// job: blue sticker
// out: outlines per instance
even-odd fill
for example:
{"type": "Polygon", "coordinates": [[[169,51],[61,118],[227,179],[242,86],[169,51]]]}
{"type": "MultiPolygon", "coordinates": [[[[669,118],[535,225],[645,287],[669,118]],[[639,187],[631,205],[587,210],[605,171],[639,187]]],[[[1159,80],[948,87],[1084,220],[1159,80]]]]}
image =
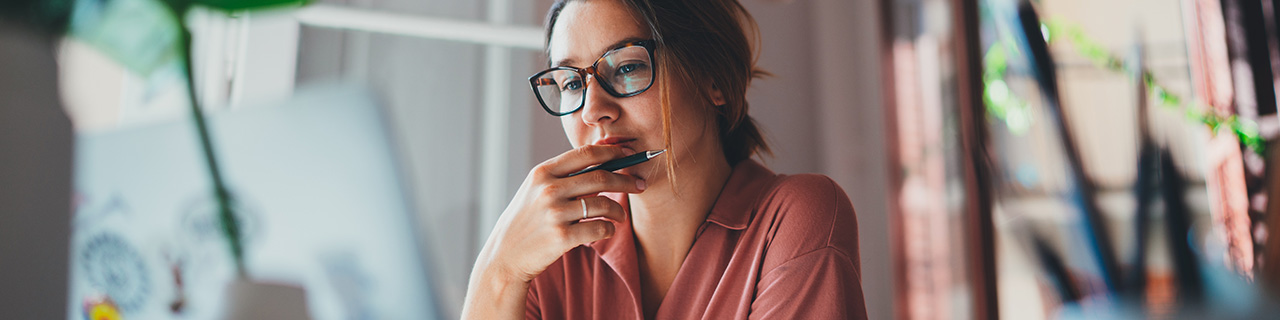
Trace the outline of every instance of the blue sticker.
{"type": "Polygon", "coordinates": [[[78,251],[80,265],[90,285],[94,288],[106,294],[126,313],[136,312],[150,299],[151,291],[150,274],[144,261],[138,250],[127,242],[123,237],[117,234],[104,232],[90,238],[78,251]]]}

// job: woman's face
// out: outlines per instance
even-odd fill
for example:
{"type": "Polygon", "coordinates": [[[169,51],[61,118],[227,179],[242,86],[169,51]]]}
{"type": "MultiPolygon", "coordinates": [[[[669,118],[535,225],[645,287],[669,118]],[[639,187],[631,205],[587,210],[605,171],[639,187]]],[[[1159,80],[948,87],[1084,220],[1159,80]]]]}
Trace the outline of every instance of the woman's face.
{"type": "MultiPolygon", "coordinates": [[[[649,90],[631,97],[617,98],[606,92],[594,76],[588,81],[583,109],[560,118],[570,143],[575,147],[592,144],[614,144],[622,146],[630,152],[664,149],[660,86],[665,79],[659,70],[659,76],[649,90]]],[[[588,67],[606,52],[632,41],[653,39],[643,20],[633,16],[626,5],[616,0],[583,0],[569,2],[562,10],[553,28],[549,44],[549,53],[552,66],[588,67]]],[[[685,163],[693,157],[722,156],[716,132],[706,112],[699,111],[712,101],[703,100],[683,85],[674,85],[670,93],[672,113],[672,148],[664,156],[676,156],[676,162],[685,163]]],[[[651,161],[618,172],[636,176],[651,181],[665,178],[665,161],[651,161]]]]}

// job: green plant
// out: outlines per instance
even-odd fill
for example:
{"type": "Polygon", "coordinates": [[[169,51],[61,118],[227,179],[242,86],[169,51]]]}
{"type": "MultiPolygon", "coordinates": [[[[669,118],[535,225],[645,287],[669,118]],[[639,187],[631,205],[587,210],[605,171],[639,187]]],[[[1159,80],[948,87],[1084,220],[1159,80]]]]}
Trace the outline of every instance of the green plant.
{"type": "Polygon", "coordinates": [[[83,40],[135,73],[146,76],[177,59],[184,76],[192,120],[195,124],[217,203],[218,216],[239,276],[246,278],[241,229],[232,211],[232,196],[224,184],[207,124],[195,93],[191,60],[192,36],[184,19],[193,7],[199,6],[229,14],[257,10],[304,5],[310,0],[78,0],[73,5],[60,7],[71,12],[60,12],[55,8],[46,13],[50,17],[70,16],[69,30],[72,36],[83,40]]]}
{"type": "MultiPolygon", "coordinates": [[[[988,48],[984,58],[984,100],[989,114],[1006,122],[1012,133],[1019,134],[1025,132],[1030,122],[1029,104],[1012,93],[1004,80],[1008,70],[1008,57],[1021,55],[1011,41],[1001,39],[988,48]]],[[[1141,80],[1155,102],[1165,110],[1181,112],[1189,121],[1204,124],[1215,134],[1225,130],[1235,135],[1238,140],[1250,150],[1260,155],[1265,154],[1265,142],[1258,130],[1257,124],[1247,119],[1221,114],[1216,110],[1182,98],[1157,82],[1155,77],[1149,70],[1141,70],[1141,80]]],[[[1067,41],[1076,49],[1077,53],[1091,61],[1098,68],[1122,74],[1135,74],[1139,66],[1129,65],[1084,33],[1080,27],[1059,19],[1053,19],[1042,25],[1041,30],[1047,41],[1067,41]]]]}

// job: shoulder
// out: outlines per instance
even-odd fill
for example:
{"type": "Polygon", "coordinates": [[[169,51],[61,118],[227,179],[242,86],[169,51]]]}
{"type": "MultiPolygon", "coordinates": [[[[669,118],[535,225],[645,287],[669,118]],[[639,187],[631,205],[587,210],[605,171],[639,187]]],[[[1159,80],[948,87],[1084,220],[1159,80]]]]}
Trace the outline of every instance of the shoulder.
{"type": "Polygon", "coordinates": [[[759,205],[759,210],[792,220],[802,220],[829,226],[833,223],[848,220],[853,224],[854,212],[852,204],[844,190],[831,179],[823,175],[813,174],[799,174],[795,175],[779,175],[774,184],[770,187],[759,205]]]}
{"type": "Polygon", "coordinates": [[[843,190],[831,179],[825,175],[815,174],[801,174],[787,175],[783,174],[778,176],[766,195],[793,205],[826,205],[821,202],[828,202],[848,199],[843,190]]]}
{"type": "Polygon", "coordinates": [[[757,217],[762,228],[767,226],[768,247],[767,252],[773,262],[781,263],[818,250],[833,249],[851,257],[858,257],[857,228],[856,214],[848,196],[840,186],[827,176],[815,174],[799,174],[795,175],[779,175],[775,182],[768,190],[757,207],[757,217]]]}

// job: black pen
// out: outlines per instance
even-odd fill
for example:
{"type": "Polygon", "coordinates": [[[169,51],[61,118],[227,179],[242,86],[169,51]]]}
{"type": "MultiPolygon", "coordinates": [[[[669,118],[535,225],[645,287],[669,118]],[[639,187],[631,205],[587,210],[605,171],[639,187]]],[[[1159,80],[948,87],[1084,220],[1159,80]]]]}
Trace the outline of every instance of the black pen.
{"type": "Polygon", "coordinates": [[[613,160],[597,165],[588,167],[580,171],[568,175],[567,177],[570,177],[597,170],[615,171],[645,162],[665,152],[665,148],[661,150],[647,151],[629,156],[613,160]]]}

